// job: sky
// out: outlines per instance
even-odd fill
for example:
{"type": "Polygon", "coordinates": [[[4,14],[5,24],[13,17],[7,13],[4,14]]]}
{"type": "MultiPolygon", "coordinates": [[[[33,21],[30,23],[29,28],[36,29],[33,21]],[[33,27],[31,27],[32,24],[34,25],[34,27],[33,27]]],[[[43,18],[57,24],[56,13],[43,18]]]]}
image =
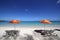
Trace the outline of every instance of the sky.
{"type": "Polygon", "coordinates": [[[60,20],[60,0],[0,0],[0,20],[14,20],[12,19],[16,20],[27,21],[38,21],[43,19],[54,20],[52,21],[56,20],[60,20]]]}

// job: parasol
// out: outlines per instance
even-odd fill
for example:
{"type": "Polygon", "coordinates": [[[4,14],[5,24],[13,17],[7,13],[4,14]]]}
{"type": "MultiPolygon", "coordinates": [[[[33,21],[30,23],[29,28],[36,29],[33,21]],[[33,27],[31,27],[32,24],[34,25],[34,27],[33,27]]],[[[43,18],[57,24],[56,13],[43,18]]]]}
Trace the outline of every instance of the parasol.
{"type": "MultiPolygon", "coordinates": [[[[15,24],[19,24],[20,21],[18,20],[10,20],[9,23],[17,25],[15,24]]],[[[15,30],[15,27],[14,28],[15,30]]]]}
{"type": "Polygon", "coordinates": [[[45,24],[49,24],[52,23],[48,20],[42,20],[40,21],[43,25],[44,23],[44,30],[45,28],[45,24]]]}

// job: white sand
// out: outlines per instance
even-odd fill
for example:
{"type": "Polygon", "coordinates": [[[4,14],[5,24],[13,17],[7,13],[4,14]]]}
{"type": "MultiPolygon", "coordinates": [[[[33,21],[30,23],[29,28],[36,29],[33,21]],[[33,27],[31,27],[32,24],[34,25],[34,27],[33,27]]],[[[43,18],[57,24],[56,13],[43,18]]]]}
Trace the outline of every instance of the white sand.
{"type": "MultiPolygon", "coordinates": [[[[12,27],[0,27],[0,35],[1,35],[5,34],[5,30],[19,30],[20,33],[19,34],[23,36],[25,35],[23,34],[26,34],[33,35],[33,31],[36,29],[44,29],[43,27],[14,27],[16,28],[12,27]]],[[[57,28],[60,29],[57,27],[52,27],[54,28],[50,27],[45,27],[45,31],[46,30],[55,30],[53,29],[57,28]]],[[[56,32],[58,31],[54,32],[59,35],[60,38],[60,32],[56,32]]],[[[40,36],[41,40],[43,40],[42,36],[40,36]]],[[[36,38],[34,38],[37,40],[40,40],[36,38]]],[[[38,36],[39,36],[39,35],[38,34],[38,36]]]]}
{"type": "MultiPolygon", "coordinates": [[[[14,27],[16,28],[12,27],[0,27],[0,34],[4,33],[6,29],[7,30],[19,30],[21,34],[22,33],[32,34],[32,32],[36,29],[44,29],[43,27],[14,27]]],[[[45,28],[45,30],[52,30],[58,27],[46,27],[45,28]]],[[[58,29],[59,29],[60,28],[58,28],[58,29]]]]}

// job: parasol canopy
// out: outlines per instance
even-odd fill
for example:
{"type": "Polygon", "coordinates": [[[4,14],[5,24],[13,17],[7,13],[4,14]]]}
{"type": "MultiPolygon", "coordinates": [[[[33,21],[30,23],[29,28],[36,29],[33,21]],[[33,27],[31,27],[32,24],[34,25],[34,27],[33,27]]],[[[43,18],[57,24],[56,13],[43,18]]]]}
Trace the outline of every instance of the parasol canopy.
{"type": "Polygon", "coordinates": [[[52,23],[48,20],[41,20],[40,22],[44,24],[49,24],[52,23]]]}
{"type": "Polygon", "coordinates": [[[20,21],[18,20],[10,20],[9,23],[14,24],[19,24],[20,21]]]}

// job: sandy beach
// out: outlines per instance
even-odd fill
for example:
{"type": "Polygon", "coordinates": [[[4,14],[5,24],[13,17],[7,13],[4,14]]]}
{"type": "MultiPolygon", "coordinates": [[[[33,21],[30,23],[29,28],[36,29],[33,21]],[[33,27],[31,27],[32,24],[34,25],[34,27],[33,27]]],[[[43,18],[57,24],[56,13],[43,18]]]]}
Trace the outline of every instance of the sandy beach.
{"type": "MultiPolygon", "coordinates": [[[[44,28],[42,27],[14,27],[16,28],[12,27],[0,27],[0,36],[1,36],[6,33],[4,32],[7,30],[18,30],[19,31],[19,35],[26,36],[24,34],[32,35],[34,38],[34,40],[39,40],[39,39],[43,37],[41,35],[37,33],[37,36],[36,35],[34,35],[34,30],[37,30],[35,29],[39,30],[44,29],[44,28]],[[40,36],[40,38],[35,38],[38,37],[40,36]],[[35,37],[35,36],[36,36],[36,37],[35,37]]],[[[60,28],[54,27],[55,28],[49,27],[45,28],[45,29],[46,30],[51,30],[58,29],[60,28]]],[[[60,32],[58,31],[53,32],[59,35],[60,38],[60,32]]],[[[43,40],[42,38],[41,40],[43,40]]]]}
{"type": "MultiPolygon", "coordinates": [[[[44,31],[44,27],[14,27],[16,28],[12,27],[0,27],[0,32],[1,34],[5,32],[5,30],[19,30],[21,34],[22,33],[32,34],[33,31],[37,29],[39,30],[43,29],[44,31]]],[[[54,28],[50,27],[45,27],[45,30],[49,30],[60,29],[57,27],[52,27],[54,28]]]]}

